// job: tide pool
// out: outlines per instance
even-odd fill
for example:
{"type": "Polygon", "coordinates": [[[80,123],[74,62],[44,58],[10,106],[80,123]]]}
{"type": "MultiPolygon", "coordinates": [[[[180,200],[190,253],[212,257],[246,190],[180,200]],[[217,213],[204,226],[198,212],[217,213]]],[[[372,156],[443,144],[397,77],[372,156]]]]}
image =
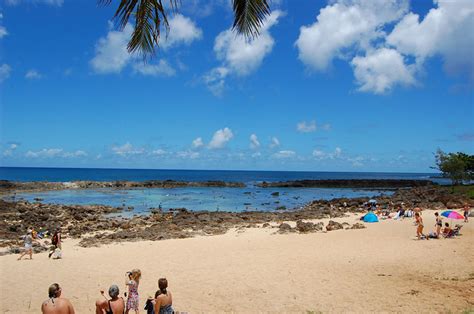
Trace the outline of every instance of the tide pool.
{"type": "MultiPolygon", "coordinates": [[[[278,209],[296,209],[313,200],[320,199],[328,200],[336,198],[371,197],[382,194],[391,195],[393,191],[367,190],[363,189],[307,188],[260,188],[256,187],[236,188],[224,188],[195,187],[191,188],[177,188],[167,189],[157,188],[121,190],[115,189],[71,190],[63,190],[32,193],[16,193],[15,200],[23,199],[33,202],[37,199],[41,199],[41,203],[91,205],[92,204],[99,204],[117,207],[134,208],[121,214],[129,215],[149,213],[151,208],[156,208],[160,206],[164,211],[173,208],[185,208],[189,210],[198,211],[206,210],[211,211],[226,211],[237,212],[254,210],[265,211],[272,211],[278,209]]],[[[3,198],[11,200],[11,195],[3,198]]]]}

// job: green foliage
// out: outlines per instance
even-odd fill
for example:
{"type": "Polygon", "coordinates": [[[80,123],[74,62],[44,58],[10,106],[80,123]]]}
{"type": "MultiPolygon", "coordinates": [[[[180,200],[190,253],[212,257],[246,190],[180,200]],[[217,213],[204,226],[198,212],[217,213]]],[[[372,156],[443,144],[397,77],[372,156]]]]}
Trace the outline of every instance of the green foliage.
{"type": "Polygon", "coordinates": [[[457,153],[446,153],[439,149],[438,149],[435,156],[436,160],[436,165],[435,169],[437,169],[442,172],[443,176],[450,178],[452,181],[453,185],[461,184],[465,181],[474,179],[474,156],[459,152],[457,153]]]}

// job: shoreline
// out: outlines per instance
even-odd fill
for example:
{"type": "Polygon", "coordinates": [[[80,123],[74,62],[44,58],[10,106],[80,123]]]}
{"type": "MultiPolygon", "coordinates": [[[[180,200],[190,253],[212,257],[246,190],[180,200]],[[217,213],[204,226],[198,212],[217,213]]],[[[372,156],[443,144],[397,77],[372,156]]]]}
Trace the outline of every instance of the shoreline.
{"type": "MultiPolygon", "coordinates": [[[[165,211],[153,208],[148,215],[127,217],[109,217],[108,214],[119,214],[124,212],[122,208],[100,205],[74,205],[31,203],[24,201],[11,202],[0,200],[0,247],[9,248],[20,245],[19,237],[23,235],[26,229],[32,227],[36,230],[54,230],[60,226],[64,234],[80,239],[82,246],[95,246],[109,243],[148,240],[162,240],[176,238],[188,238],[203,235],[215,235],[224,234],[233,228],[253,228],[257,224],[287,221],[299,221],[316,219],[344,217],[346,212],[357,213],[364,211],[364,204],[370,199],[366,197],[357,198],[341,198],[329,200],[315,200],[308,203],[300,209],[292,210],[227,212],[223,211],[191,211],[184,208],[178,208],[165,211]],[[94,236],[87,236],[88,234],[102,232],[94,236]]],[[[406,208],[416,207],[437,209],[460,208],[466,203],[474,207],[474,201],[461,194],[453,194],[448,187],[429,186],[397,190],[394,194],[375,197],[381,207],[393,213],[401,203],[406,208]]],[[[296,232],[305,232],[305,227],[314,232],[319,231],[325,227],[307,226],[302,225],[296,232]]],[[[39,251],[48,249],[44,246],[35,248],[39,251]]]]}
{"type": "MultiPolygon", "coordinates": [[[[175,310],[192,313],[309,312],[353,312],[357,313],[376,312],[460,312],[474,308],[474,252],[471,245],[474,238],[474,221],[463,224],[462,234],[459,238],[415,241],[415,229],[412,218],[399,221],[387,220],[368,225],[364,230],[343,230],[327,232],[277,234],[274,228],[259,228],[231,229],[225,234],[208,237],[199,236],[193,238],[162,241],[143,241],[106,244],[99,247],[85,248],[78,246],[79,239],[65,239],[62,260],[48,260],[45,253],[35,254],[33,261],[17,261],[14,255],[0,256],[2,274],[0,312],[19,313],[36,313],[46,296],[47,288],[52,282],[58,282],[63,288],[64,297],[69,298],[78,313],[91,313],[94,309],[94,301],[100,297],[99,291],[114,283],[119,284],[123,296],[123,273],[133,268],[140,268],[143,275],[139,289],[141,308],[148,295],[152,295],[157,288],[157,278],[167,277],[173,296],[175,310]],[[18,280],[16,273],[22,273],[22,280],[18,280]],[[8,291],[17,291],[13,297],[8,291]]],[[[428,232],[434,224],[433,210],[425,210],[423,214],[428,232]]],[[[334,218],[336,222],[353,224],[359,218],[360,214],[350,214],[346,217],[334,218]]],[[[306,221],[327,224],[327,219],[306,221]]]]}

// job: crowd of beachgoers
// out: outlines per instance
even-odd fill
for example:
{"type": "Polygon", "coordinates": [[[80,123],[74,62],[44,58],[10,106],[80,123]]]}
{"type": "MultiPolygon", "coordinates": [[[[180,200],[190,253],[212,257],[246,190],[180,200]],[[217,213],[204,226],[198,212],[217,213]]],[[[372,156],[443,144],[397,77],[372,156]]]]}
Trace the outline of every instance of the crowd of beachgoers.
{"type": "Polygon", "coordinates": [[[448,222],[444,222],[443,218],[454,220],[461,220],[468,223],[471,208],[467,203],[459,212],[454,210],[446,210],[441,213],[437,212],[434,213],[435,221],[434,230],[425,233],[426,229],[423,221],[422,208],[418,207],[411,209],[405,209],[403,201],[398,207],[397,210],[392,212],[388,209],[384,209],[377,205],[377,203],[374,199],[373,202],[367,202],[367,207],[368,213],[360,218],[362,221],[369,222],[377,222],[381,219],[391,219],[398,220],[410,218],[414,220],[414,224],[416,227],[416,236],[419,240],[423,239],[430,240],[428,239],[451,238],[460,235],[462,225],[457,223],[454,227],[448,222]]]}
{"type": "MultiPolygon", "coordinates": [[[[366,213],[359,219],[365,222],[371,223],[386,219],[397,220],[411,219],[416,230],[416,239],[430,239],[451,238],[459,236],[462,227],[461,223],[453,227],[451,223],[443,220],[461,220],[468,223],[471,207],[467,204],[460,210],[448,210],[434,213],[435,223],[431,231],[426,231],[430,228],[423,223],[423,211],[421,207],[405,208],[403,202],[397,206],[395,210],[381,207],[374,199],[365,204],[366,213]]],[[[139,301],[138,288],[141,278],[141,272],[138,268],[126,273],[125,285],[127,290],[124,294],[125,300],[120,295],[119,287],[115,284],[111,285],[108,291],[110,299],[106,298],[104,291],[99,291],[103,298],[96,301],[96,313],[139,313],[139,301]]],[[[51,246],[48,256],[49,258],[62,259],[62,240],[61,229],[57,228],[53,232],[43,231],[38,232],[32,228],[28,228],[26,235],[22,237],[25,246],[18,259],[19,261],[26,255],[33,259],[33,243],[51,238],[51,246]]],[[[158,289],[153,297],[147,297],[144,309],[149,313],[173,313],[172,304],[172,295],[167,289],[168,283],[166,278],[159,278],[158,283],[158,289]]],[[[59,284],[55,283],[48,288],[48,299],[41,304],[42,313],[74,313],[74,307],[68,299],[62,297],[62,291],[59,284]]]]}
{"type": "MultiPolygon", "coordinates": [[[[95,302],[96,314],[123,314],[134,313],[138,314],[140,312],[139,305],[140,307],[138,289],[141,278],[141,271],[138,269],[134,269],[125,273],[125,285],[127,290],[124,294],[124,298],[120,296],[120,290],[117,284],[113,284],[109,287],[108,292],[109,298],[106,297],[104,289],[99,291],[102,297],[95,302]]],[[[172,294],[167,290],[168,286],[168,282],[166,278],[160,278],[158,281],[158,288],[153,297],[148,297],[144,308],[147,314],[169,314],[178,313],[173,310],[172,303],[172,294]]],[[[53,283],[48,289],[48,298],[41,305],[41,310],[43,314],[75,314],[74,306],[69,299],[62,297],[62,287],[57,283],[53,283]]]]}

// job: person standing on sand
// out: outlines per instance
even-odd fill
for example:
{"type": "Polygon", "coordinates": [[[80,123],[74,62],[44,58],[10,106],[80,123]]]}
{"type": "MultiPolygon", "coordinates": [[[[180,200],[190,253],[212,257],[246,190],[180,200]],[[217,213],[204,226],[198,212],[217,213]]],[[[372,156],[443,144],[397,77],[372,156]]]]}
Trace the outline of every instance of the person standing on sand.
{"type": "Polygon", "coordinates": [[[140,313],[139,312],[139,299],[138,290],[139,282],[141,278],[141,271],[138,269],[134,269],[130,272],[127,272],[126,275],[125,285],[128,286],[128,294],[125,314],[128,314],[130,310],[134,310],[136,314],[140,313]]]}
{"type": "Polygon", "coordinates": [[[419,213],[415,213],[415,223],[417,226],[417,236],[418,240],[420,240],[422,236],[426,239],[428,240],[429,238],[425,235],[423,233],[424,224],[423,226],[423,220],[420,215],[419,213]]]}
{"type": "Polygon", "coordinates": [[[442,224],[442,220],[439,216],[438,212],[435,212],[436,221],[435,225],[436,229],[436,233],[437,237],[439,237],[441,233],[442,224]]]}
{"type": "Polygon", "coordinates": [[[125,305],[124,301],[122,297],[118,297],[119,295],[119,289],[117,285],[111,285],[108,291],[108,293],[111,298],[110,300],[107,300],[104,295],[104,291],[99,291],[105,299],[96,301],[96,314],[124,314],[125,305]]]}
{"type": "MultiPolygon", "coordinates": [[[[52,246],[48,255],[49,259],[57,249],[62,250],[62,241],[60,228],[58,228],[54,233],[52,238],[51,240],[52,246]]],[[[60,254],[58,258],[62,258],[60,254]]]]}
{"type": "Polygon", "coordinates": [[[75,312],[73,307],[70,301],[65,298],[61,298],[62,289],[56,282],[49,287],[48,292],[48,299],[42,303],[41,310],[43,314],[74,314],[75,312]]]}
{"type": "Polygon", "coordinates": [[[29,254],[30,258],[30,260],[32,260],[33,248],[32,249],[33,243],[33,241],[37,243],[39,243],[37,240],[32,237],[32,230],[28,228],[27,233],[23,238],[24,244],[24,250],[20,256],[17,260],[21,260],[24,255],[29,254]]]}
{"type": "Polygon", "coordinates": [[[464,222],[468,222],[468,218],[470,213],[470,206],[467,204],[465,204],[464,207],[464,222]]]}

